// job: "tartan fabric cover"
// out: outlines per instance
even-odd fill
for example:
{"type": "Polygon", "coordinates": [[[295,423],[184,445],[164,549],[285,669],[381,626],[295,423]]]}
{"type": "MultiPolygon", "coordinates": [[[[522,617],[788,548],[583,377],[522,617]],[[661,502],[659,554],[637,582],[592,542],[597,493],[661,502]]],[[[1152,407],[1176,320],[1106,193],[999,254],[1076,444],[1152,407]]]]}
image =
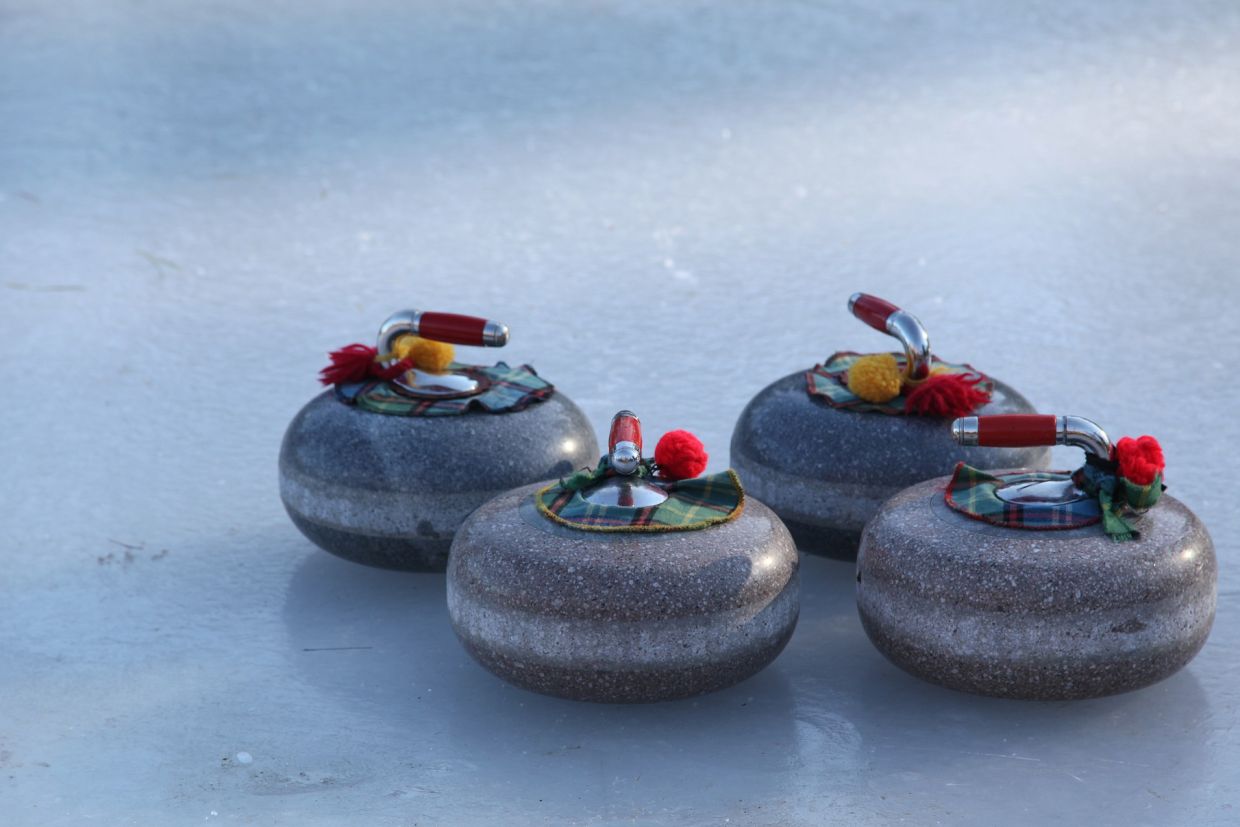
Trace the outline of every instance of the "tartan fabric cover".
{"type": "Polygon", "coordinates": [[[1165,487],[1160,473],[1150,485],[1138,485],[1115,473],[1112,462],[1090,461],[1075,473],[1027,471],[991,474],[959,462],[945,492],[945,501],[949,507],[972,518],[1007,527],[1034,530],[1048,530],[1080,528],[1102,522],[1105,533],[1117,541],[1136,539],[1140,535],[1122,515],[1126,509],[1143,511],[1155,505],[1165,487]],[[1050,480],[1072,480],[1091,498],[1061,505],[1029,505],[1004,501],[995,493],[999,486],[1050,480]]]}
{"type": "Polygon", "coordinates": [[[1139,535],[1134,527],[1123,518],[1122,514],[1127,508],[1142,511],[1156,504],[1164,488],[1160,472],[1149,485],[1139,485],[1119,475],[1117,463],[1113,461],[1100,461],[1087,456],[1087,464],[1074,475],[1078,485],[1089,494],[1097,497],[1105,530],[1113,539],[1120,540],[1136,539],[1139,535]]]}
{"type": "Polygon", "coordinates": [[[581,530],[600,532],[660,532],[696,530],[733,520],[742,513],[745,493],[736,474],[732,471],[683,480],[664,480],[653,476],[649,464],[644,464],[638,474],[669,494],[668,499],[659,505],[643,508],[596,505],[584,499],[582,492],[595,482],[616,476],[605,455],[593,471],[583,471],[540,490],[533,495],[539,512],[557,523],[581,530]]]}
{"type": "Polygon", "coordinates": [[[1074,476],[1068,472],[1026,471],[1011,473],[991,474],[961,462],[956,467],[945,493],[947,506],[972,518],[1007,527],[1040,530],[1071,529],[1092,525],[1101,521],[1101,510],[1095,498],[1058,506],[1044,506],[1028,507],[1024,504],[1008,502],[998,497],[996,491],[999,486],[1051,480],[1068,480],[1074,476]]]}
{"type": "Polygon", "coordinates": [[[450,366],[451,370],[470,369],[487,377],[492,384],[482,393],[471,397],[440,399],[419,399],[401,393],[387,381],[369,380],[365,382],[340,384],[335,387],[337,399],[367,411],[396,416],[446,416],[463,414],[472,410],[487,413],[502,413],[522,410],[533,403],[543,401],[553,394],[554,386],[538,376],[530,365],[523,365],[513,368],[501,361],[492,367],[463,365],[454,362],[450,366]]]}
{"type": "MultiPolygon", "coordinates": [[[[886,403],[873,403],[862,399],[851,392],[847,386],[848,370],[857,359],[867,354],[843,351],[834,353],[824,364],[817,365],[806,372],[807,388],[810,395],[818,397],[833,407],[863,412],[878,412],[890,415],[905,415],[906,393],[902,393],[886,403]]],[[[949,363],[932,356],[932,368],[942,372],[966,375],[971,378],[980,378],[977,388],[989,394],[993,391],[993,381],[968,364],[949,363]]],[[[895,358],[902,372],[908,363],[905,354],[896,352],[895,358]]]]}

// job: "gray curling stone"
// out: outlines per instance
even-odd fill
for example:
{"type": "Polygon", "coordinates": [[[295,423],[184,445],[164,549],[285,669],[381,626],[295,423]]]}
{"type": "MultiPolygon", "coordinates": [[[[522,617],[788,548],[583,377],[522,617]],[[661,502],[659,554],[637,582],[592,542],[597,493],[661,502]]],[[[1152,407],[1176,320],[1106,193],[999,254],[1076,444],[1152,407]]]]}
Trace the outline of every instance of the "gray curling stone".
{"type": "MultiPolygon", "coordinates": [[[[492,673],[525,689],[570,699],[607,703],[653,702],[688,697],[730,686],[760,671],[778,655],[792,635],[799,612],[797,550],[778,517],[758,501],[746,496],[742,513],[733,520],[697,530],[650,533],[600,533],[557,524],[538,512],[533,498],[540,484],[508,492],[482,506],[463,524],[452,546],[447,577],[448,606],[453,627],[468,652],[492,673]]],[[[640,486],[621,480],[614,490],[597,492],[612,505],[644,496],[640,486]]],[[[622,468],[613,439],[612,468],[622,468]]]]}
{"type": "MultiPolygon", "coordinates": [[[[863,527],[884,501],[905,487],[938,474],[962,461],[979,466],[1045,468],[1051,457],[1046,447],[1023,447],[984,452],[954,444],[944,419],[854,411],[832,407],[808,394],[804,370],[779,379],[758,393],[746,406],[736,424],[731,441],[731,462],[749,491],[771,507],[785,523],[803,551],[843,559],[854,559],[863,527]]],[[[910,314],[871,296],[856,294],[848,301],[851,312],[904,342],[909,363],[929,366],[930,356],[928,337],[918,321],[910,314]],[[865,314],[875,301],[886,308],[884,315],[865,314]]],[[[984,414],[1027,413],[1035,411],[1027,399],[1003,382],[995,380],[992,399],[977,412],[984,414]]]]}
{"type": "MultiPolygon", "coordinates": [[[[889,500],[865,529],[857,564],[857,603],[863,626],[874,645],[895,664],[920,678],[961,691],[1006,698],[1052,700],[1091,698],[1137,689],[1168,677],[1189,662],[1205,643],[1215,614],[1217,569],[1212,539],[1198,518],[1178,500],[1164,494],[1153,508],[1128,520],[1139,533],[1138,539],[1116,543],[1098,526],[1046,531],[1011,528],[979,521],[949,508],[943,500],[949,477],[940,477],[908,488],[889,500]]],[[[1064,444],[1082,444],[1081,435],[1103,451],[1110,446],[1100,428],[1078,417],[1050,417],[1064,444]]],[[[956,430],[977,428],[983,417],[961,420],[956,430]]],[[[1031,502],[1048,492],[1025,491],[1018,495],[1031,502]]],[[[1073,492],[1050,492],[1049,502],[1073,492]]]]}
{"type": "MultiPolygon", "coordinates": [[[[428,417],[387,415],[360,409],[340,401],[332,389],[317,396],[296,415],[285,434],[279,457],[279,492],[289,515],[303,534],[322,548],[345,559],[373,566],[419,571],[444,571],[454,532],[475,508],[503,491],[538,480],[567,474],[596,460],[598,450],[593,428],[581,410],[560,391],[517,412],[491,413],[470,410],[458,415],[428,417]]],[[[507,328],[482,319],[406,310],[391,317],[381,329],[379,351],[388,353],[395,338],[405,333],[461,344],[500,346],[507,341],[507,328]]],[[[398,381],[431,393],[469,394],[469,376],[411,372],[398,381]]]]}

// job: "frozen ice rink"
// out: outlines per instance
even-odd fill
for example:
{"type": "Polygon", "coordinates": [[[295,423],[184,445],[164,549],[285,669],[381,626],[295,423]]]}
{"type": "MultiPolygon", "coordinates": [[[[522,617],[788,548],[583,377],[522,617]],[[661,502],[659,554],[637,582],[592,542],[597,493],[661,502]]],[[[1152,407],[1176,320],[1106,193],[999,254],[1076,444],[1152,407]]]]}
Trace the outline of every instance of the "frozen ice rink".
{"type": "Polygon", "coordinates": [[[0,2],[0,821],[7,825],[332,824],[960,824],[1225,825],[1240,821],[1240,574],[1236,566],[1240,260],[1240,8],[1233,2],[836,3],[558,2],[0,2]],[[1203,517],[1216,542],[1221,574],[1215,632],[1188,669],[1144,691],[1083,703],[1023,703],[976,698],[923,684],[889,664],[867,641],[856,614],[851,564],[804,558],[801,623],[785,654],[749,682],[696,700],[639,707],[593,706],[541,697],[504,685],[469,659],[449,628],[442,576],[371,570],[319,552],[287,520],[276,491],[276,457],[285,425],[312,395],[328,349],[371,338],[389,312],[408,306],[479,314],[507,322],[514,334],[506,351],[463,355],[531,362],[604,428],[619,407],[637,410],[651,435],[682,426],[699,433],[722,471],[733,423],[748,399],[772,380],[842,349],[879,350],[894,344],[848,316],[844,300],[857,289],[887,297],[921,317],[943,357],[970,361],[1018,388],[1046,412],[1087,415],[1116,435],[1156,434],[1167,450],[1169,490],[1203,517]]]}

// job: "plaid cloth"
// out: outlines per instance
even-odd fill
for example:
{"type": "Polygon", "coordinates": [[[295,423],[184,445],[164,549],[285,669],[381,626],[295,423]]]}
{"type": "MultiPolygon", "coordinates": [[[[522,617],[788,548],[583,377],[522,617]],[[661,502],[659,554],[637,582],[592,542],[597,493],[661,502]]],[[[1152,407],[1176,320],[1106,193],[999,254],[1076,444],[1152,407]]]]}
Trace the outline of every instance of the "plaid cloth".
{"type": "Polygon", "coordinates": [[[1030,505],[1005,501],[996,495],[997,489],[1002,486],[1052,480],[1062,481],[1072,479],[1074,474],[1062,472],[1021,472],[1002,474],[991,474],[959,462],[945,492],[946,505],[971,518],[1006,527],[1040,530],[1073,529],[1092,525],[1102,520],[1099,502],[1094,498],[1061,505],[1030,505]]]}
{"type": "Polygon", "coordinates": [[[1139,538],[1139,534],[1122,514],[1128,509],[1143,511],[1155,505],[1165,487],[1159,474],[1150,485],[1138,485],[1118,475],[1112,462],[1090,458],[1086,465],[1072,474],[1061,472],[1018,472],[1003,474],[990,474],[959,462],[945,492],[945,501],[949,507],[972,518],[1007,527],[1037,530],[1047,530],[1079,528],[1102,522],[1105,533],[1117,542],[1139,538]],[[1048,480],[1066,480],[1070,479],[1091,498],[1064,504],[1031,505],[1004,501],[995,492],[1001,486],[1048,480]]]}
{"type": "Polygon", "coordinates": [[[593,483],[618,475],[610,468],[607,457],[603,457],[596,470],[580,472],[540,490],[534,496],[538,510],[549,519],[566,526],[587,531],[606,532],[662,532],[697,530],[736,519],[743,511],[744,491],[734,471],[683,480],[664,480],[651,476],[650,464],[645,464],[638,474],[668,494],[668,499],[659,505],[643,508],[596,505],[584,499],[581,492],[593,483]]]}
{"type": "Polygon", "coordinates": [[[1117,462],[1100,460],[1087,456],[1087,464],[1077,472],[1074,478],[1079,486],[1090,495],[1097,497],[1100,508],[1105,531],[1115,540],[1135,539],[1139,536],[1134,527],[1123,518],[1122,514],[1127,509],[1142,511],[1156,504],[1164,488],[1161,472],[1149,485],[1138,485],[1119,475],[1117,462]]]}
{"type": "MultiPolygon", "coordinates": [[[[806,372],[808,394],[822,399],[830,406],[862,412],[878,412],[890,415],[904,415],[906,394],[902,393],[886,403],[874,403],[866,401],[852,393],[847,386],[848,371],[854,362],[863,355],[855,352],[836,352],[823,364],[817,365],[806,372]]],[[[981,378],[976,388],[989,394],[993,392],[994,382],[968,364],[954,364],[932,357],[932,369],[955,374],[963,374],[971,378],[981,378]]],[[[907,360],[903,353],[894,354],[901,372],[906,368],[907,360]]]]}
{"type": "Polygon", "coordinates": [[[472,410],[491,413],[501,413],[521,410],[533,403],[544,401],[554,393],[554,386],[539,377],[531,366],[527,365],[511,368],[503,361],[492,367],[467,366],[456,363],[450,365],[450,370],[465,370],[485,376],[490,382],[490,386],[480,394],[469,397],[438,399],[419,399],[402,393],[386,381],[369,380],[361,383],[346,383],[335,386],[337,398],[360,409],[377,413],[401,416],[445,416],[462,414],[472,410]]]}

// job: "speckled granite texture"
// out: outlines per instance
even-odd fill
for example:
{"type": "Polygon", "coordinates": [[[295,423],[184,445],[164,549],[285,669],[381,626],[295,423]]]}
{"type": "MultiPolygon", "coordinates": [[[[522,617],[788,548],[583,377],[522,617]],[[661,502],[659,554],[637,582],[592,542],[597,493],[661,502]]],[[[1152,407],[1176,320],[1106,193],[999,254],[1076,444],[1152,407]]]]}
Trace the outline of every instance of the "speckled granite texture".
{"type": "Polygon", "coordinates": [[[444,571],[453,535],[470,511],[497,494],[520,485],[568,473],[598,460],[597,440],[584,414],[562,392],[518,412],[497,414],[471,413],[449,417],[398,417],[368,412],[340,403],[329,389],[304,406],[285,432],[279,460],[280,495],[291,518],[307,537],[328,551],[356,562],[391,568],[426,571],[444,571]]]}
{"type": "MultiPolygon", "coordinates": [[[[960,447],[951,439],[948,419],[852,412],[834,408],[806,393],[803,370],[772,383],[749,402],[736,423],[731,442],[731,461],[746,488],[780,515],[803,551],[845,559],[854,558],[862,529],[884,501],[907,486],[951,471],[959,460],[981,468],[1014,467],[1044,468],[1049,460],[1050,448],[985,449],[960,447]]],[[[980,414],[1023,413],[1035,410],[1023,396],[997,380],[991,402],[979,410],[980,414]]]]}
{"type": "Polygon", "coordinates": [[[491,500],[468,518],[453,544],[448,573],[448,604],[453,626],[469,653],[495,674],[529,690],[574,699],[609,703],[662,701],[696,695],[729,686],[756,673],[776,657],[791,637],[799,612],[797,551],[788,532],[769,508],[747,497],[744,512],[734,521],[700,530],[652,534],[599,534],[558,526],[536,512],[531,496],[538,486],[529,486],[491,500]]]}
{"type": "Polygon", "coordinates": [[[968,692],[1012,698],[1055,700],[1095,697],[1132,690],[1161,680],[1184,666],[1204,644],[1215,614],[1217,569],[1212,541],[1199,519],[1175,498],[1165,495],[1156,507],[1132,521],[1142,536],[1134,542],[1114,543],[1098,525],[1062,531],[1034,531],[1004,528],[972,520],[948,508],[942,500],[946,477],[913,486],[887,502],[864,532],[857,564],[857,602],[863,625],[873,644],[897,665],[926,680],[968,692]]]}

